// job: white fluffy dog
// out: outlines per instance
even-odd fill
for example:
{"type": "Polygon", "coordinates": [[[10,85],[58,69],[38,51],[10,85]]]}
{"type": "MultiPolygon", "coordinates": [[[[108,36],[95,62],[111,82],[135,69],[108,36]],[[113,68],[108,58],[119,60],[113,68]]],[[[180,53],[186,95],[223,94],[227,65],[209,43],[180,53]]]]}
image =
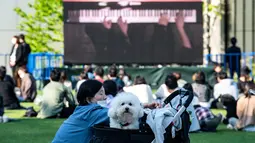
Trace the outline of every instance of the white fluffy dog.
{"type": "Polygon", "coordinates": [[[108,112],[108,116],[110,117],[110,127],[114,128],[125,129],[139,129],[139,118],[143,117],[144,113],[141,103],[138,98],[138,97],[131,93],[125,92],[121,92],[123,93],[119,93],[113,100],[111,104],[111,107],[108,112]]]}

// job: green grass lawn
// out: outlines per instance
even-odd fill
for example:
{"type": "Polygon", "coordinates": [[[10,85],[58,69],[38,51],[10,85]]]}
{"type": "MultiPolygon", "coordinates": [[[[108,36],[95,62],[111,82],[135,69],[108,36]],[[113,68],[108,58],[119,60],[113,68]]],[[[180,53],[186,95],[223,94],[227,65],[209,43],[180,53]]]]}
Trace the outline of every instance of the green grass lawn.
{"type": "MultiPolygon", "coordinates": [[[[65,120],[61,119],[47,119],[43,120],[34,118],[23,118],[24,111],[20,110],[7,110],[6,115],[12,118],[19,118],[18,121],[11,122],[3,124],[0,124],[0,143],[50,143],[53,138],[57,130],[61,124],[65,120]]],[[[213,133],[194,133],[190,134],[191,142],[194,143],[250,143],[254,142],[255,138],[255,133],[251,133],[231,131],[227,129],[225,125],[220,125],[217,132],[213,133]]],[[[27,107],[32,106],[37,110],[40,109],[32,103],[27,103],[22,105],[27,107]]],[[[225,112],[219,110],[215,110],[212,112],[217,113],[221,112],[221,113],[225,114],[225,112]]]]}

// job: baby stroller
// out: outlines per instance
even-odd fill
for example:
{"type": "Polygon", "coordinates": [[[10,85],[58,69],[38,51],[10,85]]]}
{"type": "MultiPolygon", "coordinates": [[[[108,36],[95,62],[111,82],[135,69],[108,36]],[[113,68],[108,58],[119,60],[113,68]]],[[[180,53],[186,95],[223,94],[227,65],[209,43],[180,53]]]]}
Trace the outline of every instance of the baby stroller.
{"type": "MultiPolygon", "coordinates": [[[[126,130],[116,129],[108,127],[101,125],[97,125],[93,127],[93,136],[90,142],[91,143],[151,143],[154,139],[155,138],[154,134],[149,126],[146,122],[147,115],[145,113],[144,117],[142,117],[139,130],[126,130]]],[[[172,138],[171,133],[171,129],[172,124],[168,124],[170,125],[166,128],[166,132],[164,135],[164,143],[188,143],[190,142],[189,135],[189,129],[191,124],[189,115],[186,109],[189,105],[191,102],[193,98],[193,93],[190,92],[183,89],[179,89],[174,92],[170,95],[164,100],[164,104],[167,104],[171,102],[171,100],[178,96],[182,95],[182,97],[188,97],[184,104],[182,104],[178,111],[175,115],[173,120],[172,123],[176,120],[181,118],[182,125],[181,130],[175,132],[176,135],[175,138],[172,138]]]]}

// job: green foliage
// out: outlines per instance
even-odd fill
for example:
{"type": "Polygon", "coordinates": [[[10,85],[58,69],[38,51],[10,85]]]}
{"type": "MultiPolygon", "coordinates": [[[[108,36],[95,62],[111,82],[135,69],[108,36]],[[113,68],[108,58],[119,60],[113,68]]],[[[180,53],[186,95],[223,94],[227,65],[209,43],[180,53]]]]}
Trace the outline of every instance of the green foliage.
{"type": "Polygon", "coordinates": [[[219,5],[215,5],[211,3],[206,3],[204,0],[203,6],[203,10],[204,14],[210,15],[214,14],[219,17],[221,18],[224,13],[224,9],[222,8],[224,8],[224,4],[222,3],[217,4],[219,5]]]}
{"type": "Polygon", "coordinates": [[[33,4],[29,3],[28,4],[29,8],[30,8],[34,11],[31,13],[27,13],[20,8],[18,7],[13,10],[22,18],[22,20],[18,27],[18,28],[26,33],[26,40],[30,45],[33,53],[34,52],[53,52],[58,53],[58,51],[53,47],[53,43],[58,43],[62,44],[61,47],[63,47],[63,9],[62,0],[35,0],[33,4]]]}

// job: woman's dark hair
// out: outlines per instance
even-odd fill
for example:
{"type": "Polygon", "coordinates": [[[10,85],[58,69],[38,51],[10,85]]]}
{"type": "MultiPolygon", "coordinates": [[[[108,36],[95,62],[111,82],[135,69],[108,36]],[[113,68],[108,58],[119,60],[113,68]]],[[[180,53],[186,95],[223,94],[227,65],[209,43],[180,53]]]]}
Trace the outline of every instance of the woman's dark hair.
{"type": "Polygon", "coordinates": [[[59,70],[55,69],[53,69],[50,74],[50,77],[52,81],[54,81],[59,82],[60,80],[61,74],[59,70]]]}
{"type": "Polygon", "coordinates": [[[16,39],[16,43],[14,44],[20,44],[19,38],[20,37],[15,35],[12,37],[16,39]]]}
{"type": "Polygon", "coordinates": [[[77,94],[77,99],[80,106],[89,105],[88,100],[91,100],[95,95],[102,87],[103,86],[102,83],[96,80],[88,80],[84,82],[83,82],[80,87],[77,94]]]}
{"type": "Polygon", "coordinates": [[[249,90],[252,89],[254,90],[255,88],[255,84],[252,82],[247,82],[244,87],[244,93],[245,97],[249,97],[248,98],[252,95],[249,94],[249,90]]]}
{"type": "Polygon", "coordinates": [[[24,34],[20,34],[19,37],[21,39],[24,41],[25,41],[25,35],[24,34]]]}
{"type": "Polygon", "coordinates": [[[199,71],[199,73],[198,71],[196,77],[195,82],[199,84],[205,84],[206,83],[206,79],[205,74],[203,71],[199,71]]]}
{"type": "Polygon", "coordinates": [[[83,79],[88,79],[88,75],[87,72],[84,71],[80,73],[80,78],[83,79]]]}
{"type": "Polygon", "coordinates": [[[118,92],[118,88],[116,82],[112,80],[106,80],[105,82],[104,80],[103,86],[105,90],[105,94],[108,95],[112,95],[114,98],[116,96],[118,92]]]}
{"type": "Polygon", "coordinates": [[[251,72],[250,68],[247,66],[243,67],[241,70],[241,74],[245,75],[249,75],[251,72]]]}
{"type": "Polygon", "coordinates": [[[182,87],[185,89],[191,92],[193,92],[193,89],[192,84],[188,83],[187,83],[182,87]]]}
{"type": "Polygon", "coordinates": [[[3,66],[1,66],[0,69],[0,81],[3,81],[6,75],[6,68],[3,66]]]}
{"type": "Polygon", "coordinates": [[[117,68],[115,66],[111,66],[113,67],[110,67],[109,71],[109,75],[112,77],[117,77],[118,72],[117,74],[117,68]]]}
{"type": "Polygon", "coordinates": [[[134,80],[134,85],[145,84],[147,84],[145,78],[141,76],[136,76],[134,80]]]}
{"type": "Polygon", "coordinates": [[[60,81],[63,82],[66,80],[67,80],[67,76],[66,71],[63,71],[61,72],[60,81]]]}
{"type": "Polygon", "coordinates": [[[165,83],[168,89],[174,90],[175,89],[178,87],[177,78],[172,74],[171,74],[167,76],[165,80],[165,83]]]}
{"type": "Polygon", "coordinates": [[[218,78],[222,80],[223,79],[227,79],[228,77],[226,72],[222,71],[218,73],[217,76],[218,78]]]}

